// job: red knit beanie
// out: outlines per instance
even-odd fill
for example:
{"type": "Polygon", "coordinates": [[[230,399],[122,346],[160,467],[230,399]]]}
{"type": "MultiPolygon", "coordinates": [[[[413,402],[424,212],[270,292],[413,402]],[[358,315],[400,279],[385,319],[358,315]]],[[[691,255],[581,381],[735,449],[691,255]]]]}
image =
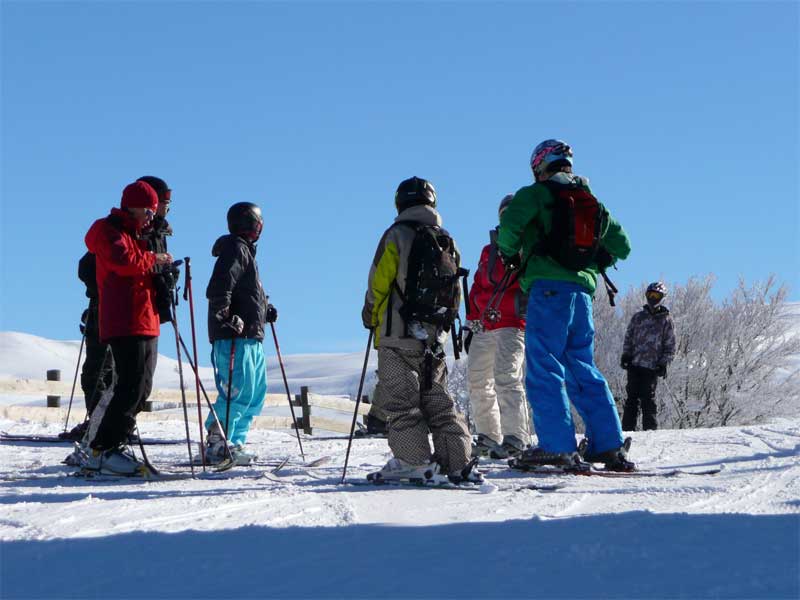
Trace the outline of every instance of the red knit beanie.
{"type": "Polygon", "coordinates": [[[148,208],[155,211],[158,205],[158,196],[155,190],[148,184],[142,181],[137,181],[126,186],[122,193],[121,204],[121,208],[125,209],[130,208],[148,208]]]}

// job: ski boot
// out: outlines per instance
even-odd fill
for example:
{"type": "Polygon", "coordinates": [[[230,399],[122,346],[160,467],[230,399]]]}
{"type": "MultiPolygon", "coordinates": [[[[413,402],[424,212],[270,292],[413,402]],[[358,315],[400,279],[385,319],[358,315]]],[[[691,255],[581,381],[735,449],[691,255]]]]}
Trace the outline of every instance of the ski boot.
{"type": "Polygon", "coordinates": [[[397,458],[392,458],[387,463],[380,471],[367,475],[367,480],[377,484],[394,481],[421,484],[438,484],[449,483],[449,479],[441,473],[441,469],[439,464],[434,462],[422,465],[414,465],[397,458]]]}
{"type": "Polygon", "coordinates": [[[83,442],[74,442],[72,453],[66,456],[64,460],[62,461],[65,465],[77,467],[82,467],[88,460],[91,450],[88,445],[83,442]]]}
{"type": "Polygon", "coordinates": [[[245,450],[243,444],[236,444],[230,448],[234,463],[237,466],[250,466],[257,458],[256,454],[245,450]]]}
{"type": "Polygon", "coordinates": [[[387,424],[383,421],[373,416],[368,414],[366,418],[366,426],[359,423],[359,429],[354,433],[354,437],[387,437],[388,432],[387,428],[387,424]]]}
{"type": "Polygon", "coordinates": [[[82,466],[82,471],[86,474],[100,474],[130,476],[147,476],[149,470],[146,465],[137,459],[129,449],[123,446],[119,446],[114,448],[104,450],[100,449],[91,449],[88,454],[86,461],[82,466]]]}
{"type": "Polygon", "coordinates": [[[472,458],[482,457],[499,458],[507,458],[508,456],[502,448],[501,445],[485,434],[479,434],[473,441],[471,454],[472,458]]]}
{"type": "Polygon", "coordinates": [[[58,434],[59,439],[71,441],[76,442],[80,442],[83,438],[89,428],[89,421],[87,420],[79,424],[69,431],[58,434]]]}
{"type": "Polygon", "coordinates": [[[624,440],[622,447],[598,453],[588,453],[589,441],[586,437],[579,443],[578,452],[585,461],[591,463],[604,463],[605,469],[610,471],[629,472],[636,470],[635,464],[627,459],[627,453],[629,450],[633,439],[629,437],[624,440]]]}
{"type": "Polygon", "coordinates": [[[553,453],[537,447],[524,450],[517,458],[510,459],[508,464],[512,468],[524,471],[552,467],[556,470],[560,470],[568,472],[585,472],[591,470],[591,465],[581,459],[580,455],[576,452],[553,453]]]}
{"type": "Polygon", "coordinates": [[[448,474],[448,478],[450,482],[459,485],[466,483],[470,483],[480,485],[485,481],[483,475],[477,468],[479,457],[473,457],[464,468],[448,474]]]}
{"type": "Polygon", "coordinates": [[[207,463],[211,465],[216,465],[221,463],[227,459],[231,453],[227,441],[217,425],[213,425],[211,429],[207,432],[205,443],[205,458],[207,463]]]}
{"type": "Polygon", "coordinates": [[[501,458],[518,457],[527,447],[525,443],[515,436],[506,435],[503,439],[501,446],[502,451],[505,453],[505,456],[499,456],[496,458],[501,458]]]}

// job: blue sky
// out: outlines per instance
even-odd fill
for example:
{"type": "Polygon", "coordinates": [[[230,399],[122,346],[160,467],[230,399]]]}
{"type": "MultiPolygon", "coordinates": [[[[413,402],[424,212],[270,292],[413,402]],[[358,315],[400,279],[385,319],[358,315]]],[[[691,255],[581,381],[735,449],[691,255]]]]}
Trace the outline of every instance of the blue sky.
{"type": "MultiPolygon", "coordinates": [[[[800,300],[800,244],[798,3],[792,2],[16,2],[2,2],[2,175],[0,328],[60,339],[77,339],[77,320],[87,302],[76,273],[86,229],[118,203],[123,186],[144,174],[166,178],[173,190],[171,251],[178,257],[192,256],[201,354],[207,356],[204,290],[213,265],[209,250],[217,236],[226,232],[225,211],[235,201],[260,203],[266,221],[258,256],[264,285],[281,314],[278,327],[283,353],[355,351],[367,342],[359,320],[368,269],[379,236],[395,215],[392,193],[400,181],[414,174],[434,182],[445,224],[461,246],[466,266],[474,267],[503,195],[531,182],[528,160],[533,146],[546,137],[564,138],[575,148],[575,171],[590,177],[595,193],[620,220],[632,239],[633,253],[614,275],[620,289],[661,277],[676,281],[712,272],[718,276],[717,296],[728,294],[740,276],[751,282],[773,273],[792,286],[791,298],[800,300]]],[[[165,329],[160,350],[174,356],[174,339],[165,329]]],[[[181,326],[188,335],[188,308],[181,304],[181,326]]]]}

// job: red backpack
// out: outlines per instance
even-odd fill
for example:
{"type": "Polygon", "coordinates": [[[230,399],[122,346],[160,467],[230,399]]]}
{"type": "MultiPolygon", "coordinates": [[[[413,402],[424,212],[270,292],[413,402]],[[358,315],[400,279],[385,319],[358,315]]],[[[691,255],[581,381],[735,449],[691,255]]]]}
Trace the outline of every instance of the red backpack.
{"type": "Polygon", "coordinates": [[[576,271],[583,270],[595,263],[597,251],[600,246],[602,234],[607,225],[608,213],[604,207],[591,193],[588,189],[577,184],[563,184],[551,181],[540,182],[547,187],[554,199],[552,207],[552,225],[549,233],[544,236],[537,253],[549,256],[565,268],[576,271]]]}

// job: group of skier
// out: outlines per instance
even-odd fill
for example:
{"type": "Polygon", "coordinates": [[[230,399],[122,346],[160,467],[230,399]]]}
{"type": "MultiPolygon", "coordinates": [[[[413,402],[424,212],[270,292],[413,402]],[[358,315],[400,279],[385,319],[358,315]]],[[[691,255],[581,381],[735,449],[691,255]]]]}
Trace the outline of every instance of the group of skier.
{"type": "MultiPolygon", "coordinates": [[[[385,431],[393,457],[373,478],[377,480],[420,479],[457,483],[481,481],[479,457],[512,458],[512,466],[586,469],[594,462],[613,470],[633,470],[622,431],[635,429],[641,403],[644,429],[657,428],[654,399],[656,375],[664,376],[674,353],[674,332],[668,310],[660,304],[667,290],[660,282],[647,288],[647,306],[630,321],[621,363],[629,372],[628,395],[622,424],[606,381],[594,363],[592,301],[599,275],[631,252],[626,232],[592,193],[586,178],[572,173],[573,151],[564,141],[549,139],[536,146],[530,161],[535,182],[503,198],[498,209],[499,224],[481,255],[467,302],[466,327],[457,330],[460,303],[467,276],[456,243],[443,227],[434,186],[417,176],[400,182],[395,195],[397,217],[380,239],[370,268],[362,318],[378,353],[378,376],[367,431],[385,431]],[[474,441],[447,388],[446,340],[452,332],[454,348],[468,351],[468,384],[477,437],[474,441]],[[570,406],[574,406],[586,425],[586,437],[579,451],[570,406]]],[[[160,323],[175,321],[173,290],[179,273],[166,244],[171,191],[162,179],[144,176],[124,189],[120,206],[93,224],[86,236],[87,252],[78,268],[91,302],[82,319],[87,351],[81,382],[86,397],[87,421],[64,436],[79,440],[73,461],[89,471],[131,474],[142,472],[142,464],[127,448],[139,413],[152,388],[160,323]]],[[[253,417],[261,411],[267,387],[263,342],[265,326],[278,318],[260,282],[255,255],[264,220],[258,205],[238,202],[227,211],[228,233],[217,240],[211,252],[217,260],[207,288],[208,326],[218,398],[205,423],[204,461],[219,462],[227,457],[242,465],[253,459],[244,447],[253,417]]]]}
{"type": "MultiPolygon", "coordinates": [[[[467,303],[464,349],[469,353],[467,383],[477,435],[474,442],[448,391],[444,344],[458,314],[459,277],[465,276],[455,242],[441,226],[433,184],[415,177],[402,182],[394,195],[398,216],[380,240],[369,275],[369,285],[362,314],[364,326],[373,332],[378,355],[378,378],[366,433],[386,432],[393,457],[372,479],[480,481],[482,476],[476,466],[478,457],[511,458],[510,465],[523,469],[555,467],[568,470],[589,470],[591,463],[603,463],[607,470],[633,471],[614,399],[604,378],[594,363],[594,330],[592,302],[599,274],[630,254],[630,242],[622,227],[593,195],[586,178],[572,173],[572,149],[564,141],[549,139],[537,145],[530,160],[535,182],[502,199],[498,211],[500,225],[490,233],[490,244],[483,248],[467,303]],[[584,420],[586,436],[578,448],[570,405],[584,420]],[[531,415],[538,444],[531,445],[531,415]]],[[[635,429],[641,402],[645,429],[655,429],[655,376],[664,376],[674,353],[674,331],[668,310],[660,304],[667,287],[656,282],[647,289],[648,304],[633,318],[627,331],[622,366],[629,370],[628,398],[625,404],[625,429],[635,429]]],[[[456,349],[462,340],[452,339],[456,349]]]]}
{"type": "MultiPolygon", "coordinates": [[[[146,175],[124,188],[119,208],[112,208],[109,215],[96,221],[84,237],[88,251],[79,261],[79,274],[90,302],[80,321],[87,352],[81,377],[87,412],[85,421],[61,436],[76,442],[76,449],[66,460],[86,471],[127,475],[144,474],[146,466],[130,449],[138,415],[151,392],[157,357],[161,323],[175,323],[175,289],[180,272],[167,248],[167,237],[173,234],[166,217],[170,208],[172,191],[163,179],[146,175]]],[[[263,223],[259,206],[245,202],[232,205],[227,214],[229,233],[218,238],[211,251],[217,261],[206,292],[209,304],[208,325],[218,398],[207,420],[203,459],[213,464],[228,458],[241,465],[253,459],[244,447],[251,419],[261,411],[267,387],[263,344],[265,323],[275,323],[278,311],[269,303],[259,277],[255,254],[263,223]]]]}

